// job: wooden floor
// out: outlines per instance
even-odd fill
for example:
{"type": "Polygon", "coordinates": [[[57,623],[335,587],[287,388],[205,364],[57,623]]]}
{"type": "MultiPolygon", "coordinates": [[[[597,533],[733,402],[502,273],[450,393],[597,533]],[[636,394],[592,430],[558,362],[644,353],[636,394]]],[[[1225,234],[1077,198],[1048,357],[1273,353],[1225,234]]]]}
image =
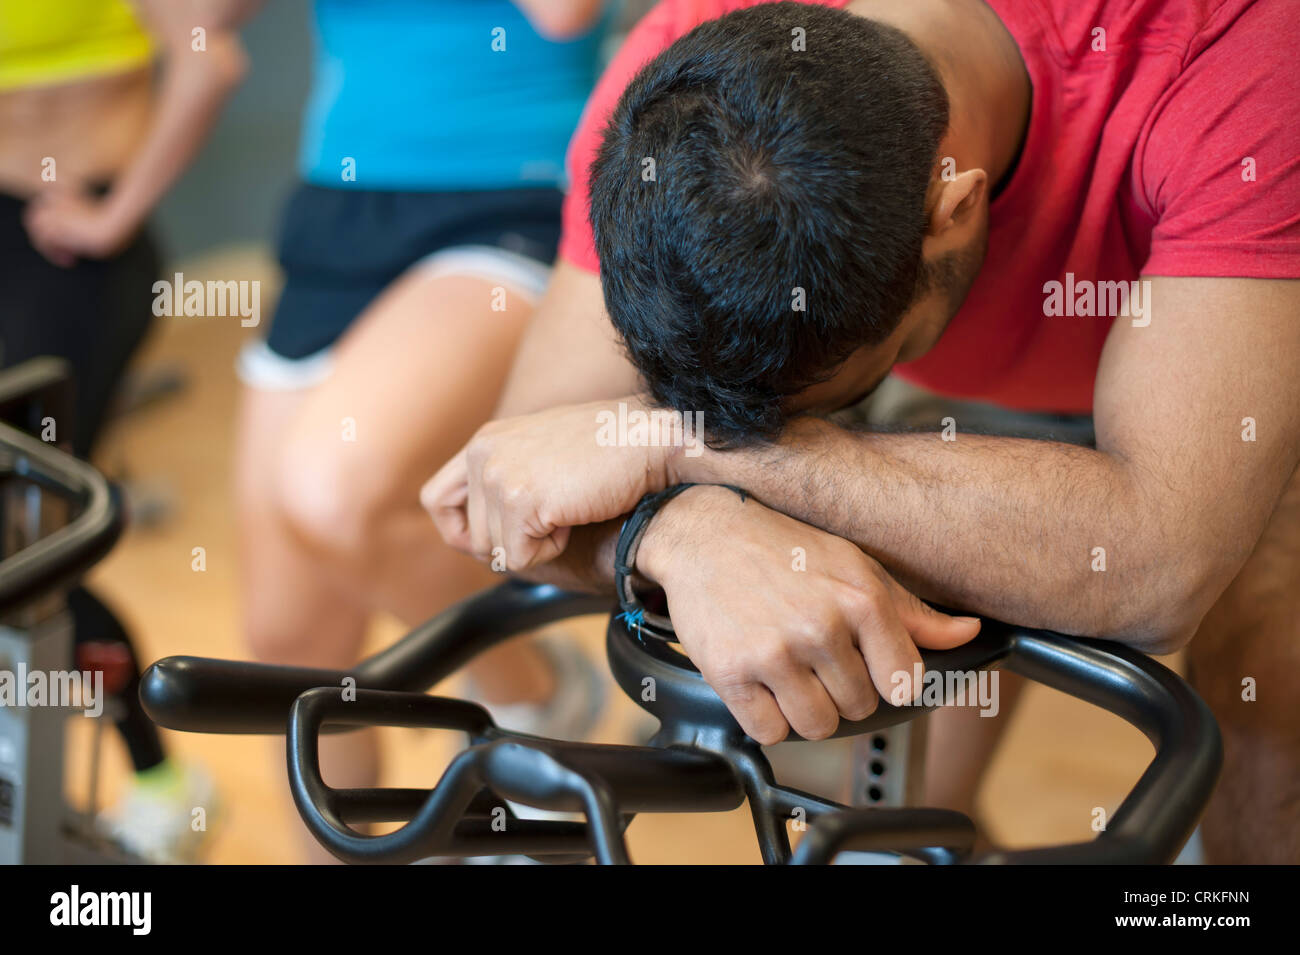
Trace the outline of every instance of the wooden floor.
{"type": "MultiPolygon", "coordinates": [[[[232,441],[236,394],[233,362],[240,343],[255,331],[241,328],[237,319],[164,318],[140,364],[177,363],[185,368],[190,385],[182,395],[136,414],[115,428],[99,455],[101,465],[167,492],[173,499],[172,513],[159,527],[134,527],[92,576],[93,583],[133,629],[145,660],[180,653],[232,658],[246,657],[237,626],[236,545],[232,515],[232,441]],[[206,571],[191,569],[195,547],[206,549],[206,571]]],[[[1113,716],[1040,687],[1031,687],[991,770],[981,797],[981,811],[996,840],[1015,846],[1090,838],[1094,806],[1113,810],[1153,754],[1145,738],[1113,716]]],[[[217,863],[291,863],[300,860],[299,824],[288,802],[282,764],[266,738],[168,733],[167,742],[182,758],[202,763],[218,783],[221,805],[212,815],[209,861],[217,863]]],[[[634,860],[647,863],[755,863],[759,861],[746,809],[724,815],[640,816],[629,829],[629,844],[634,860]]],[[[449,734],[394,730],[383,735],[387,785],[428,786],[436,781],[452,750],[449,734]]],[[[211,276],[261,278],[264,322],[269,318],[276,279],[262,250],[245,248],[182,265],[187,280],[211,276]]],[[[636,711],[609,682],[614,704],[601,727],[601,737],[613,740],[636,711]]],[[[127,769],[121,748],[111,743],[106,758],[106,794],[118,792],[127,769]]],[[[69,756],[70,787],[80,790],[87,737],[78,727],[69,756]]],[[[599,653],[601,622],[591,618],[577,627],[592,653],[599,653]]],[[[401,634],[395,624],[380,622],[371,638],[375,648],[401,634]]]]}

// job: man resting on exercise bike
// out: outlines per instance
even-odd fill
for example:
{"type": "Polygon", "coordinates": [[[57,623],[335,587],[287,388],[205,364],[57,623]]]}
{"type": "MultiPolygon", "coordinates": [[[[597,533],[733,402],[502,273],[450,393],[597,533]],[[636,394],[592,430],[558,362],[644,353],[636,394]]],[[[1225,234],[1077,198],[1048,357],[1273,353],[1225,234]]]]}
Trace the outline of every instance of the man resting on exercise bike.
{"type": "MultiPolygon", "coordinates": [[[[566,585],[609,586],[619,520],[647,493],[683,481],[744,487],[750,499],[707,485],[680,493],[648,525],[636,569],[665,588],[681,644],[755,740],[828,736],[840,717],[861,718],[922,646],[951,646],[973,638],[978,624],[929,610],[919,597],[1035,627],[1120,640],[1151,653],[1188,646],[1191,678],[1223,726],[1226,771],[1202,828],[1208,861],[1300,861],[1300,730],[1290,710],[1300,686],[1300,329],[1300,213],[1300,135],[1288,118],[1300,85],[1286,61],[1299,29],[1286,2],[867,0],[761,5],[735,0],[666,0],[632,34],[595,92],[569,155],[573,181],[559,266],[522,346],[496,420],[427,484],[422,498],[450,543],[566,585]],[[700,413],[712,448],[606,446],[597,441],[599,414],[622,403],[700,413]],[[854,430],[820,416],[858,404],[895,368],[934,413],[868,414],[868,423],[921,423],[919,434],[854,430]],[[975,434],[977,412],[997,430],[1044,440],[975,434]]],[[[942,712],[932,735],[950,787],[933,802],[967,800],[992,741],[956,742],[970,712],[942,712]]]]}

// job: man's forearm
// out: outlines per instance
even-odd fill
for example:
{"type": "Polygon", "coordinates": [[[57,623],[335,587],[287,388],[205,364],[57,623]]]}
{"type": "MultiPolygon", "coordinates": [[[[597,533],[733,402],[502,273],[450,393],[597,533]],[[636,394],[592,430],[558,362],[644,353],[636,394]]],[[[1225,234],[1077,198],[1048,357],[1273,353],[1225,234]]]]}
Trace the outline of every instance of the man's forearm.
{"type": "Polygon", "coordinates": [[[1186,555],[1168,544],[1168,526],[1122,460],[1103,452],[1056,443],[970,435],[944,442],[938,434],[873,434],[849,432],[818,420],[795,427],[779,445],[747,450],[715,452],[677,462],[680,479],[741,485],[770,507],[857,543],[916,593],[930,600],[1031,626],[1047,627],[1075,634],[1116,637],[1149,647],[1167,642],[1179,609],[1161,603],[1180,599],[1179,585],[1193,571],[1177,564],[1186,555]]]}

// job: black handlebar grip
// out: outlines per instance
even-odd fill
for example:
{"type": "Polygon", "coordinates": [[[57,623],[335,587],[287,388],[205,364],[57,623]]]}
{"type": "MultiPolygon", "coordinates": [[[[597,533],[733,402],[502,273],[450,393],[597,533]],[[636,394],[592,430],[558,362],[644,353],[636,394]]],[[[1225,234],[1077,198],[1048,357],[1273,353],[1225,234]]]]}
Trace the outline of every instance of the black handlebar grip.
{"type": "Polygon", "coordinates": [[[343,679],[354,676],[357,689],[423,691],[436,684],[478,653],[507,638],[567,617],[608,611],[612,601],[606,596],[568,593],[550,585],[536,585],[513,580],[470,597],[417,628],[395,644],[356,665],[350,672],[180,656],[166,658],[151,666],[142,677],[139,694],[146,713],[159,725],[178,730],[213,733],[276,734],[285,732],[290,708],[301,692],[321,686],[344,687],[343,679]]]}
{"type": "Polygon", "coordinates": [[[349,672],[201,658],[175,655],[153,664],[142,677],[138,695],[146,712],[156,724],[175,730],[209,733],[244,734],[281,734],[285,732],[290,708],[300,694],[315,687],[336,686],[343,692],[349,672]]]}

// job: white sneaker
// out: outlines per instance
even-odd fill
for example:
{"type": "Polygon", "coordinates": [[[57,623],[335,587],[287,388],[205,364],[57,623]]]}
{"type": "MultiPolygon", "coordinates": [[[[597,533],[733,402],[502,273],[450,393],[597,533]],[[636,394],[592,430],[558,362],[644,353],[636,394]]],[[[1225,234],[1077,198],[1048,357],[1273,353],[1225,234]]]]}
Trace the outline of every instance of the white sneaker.
{"type": "Polygon", "coordinates": [[[173,770],[174,778],[163,781],[144,783],[136,782],[118,803],[100,813],[96,820],[96,827],[101,834],[124,850],[149,862],[160,864],[191,864],[197,861],[218,812],[216,789],[207,773],[197,766],[181,765],[173,770]]]}

